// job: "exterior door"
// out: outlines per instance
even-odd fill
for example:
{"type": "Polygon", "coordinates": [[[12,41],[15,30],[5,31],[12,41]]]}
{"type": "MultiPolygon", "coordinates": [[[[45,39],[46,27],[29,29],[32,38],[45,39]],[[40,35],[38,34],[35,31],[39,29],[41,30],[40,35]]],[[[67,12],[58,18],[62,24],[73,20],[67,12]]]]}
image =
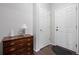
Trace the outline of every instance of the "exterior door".
{"type": "Polygon", "coordinates": [[[77,22],[76,15],[76,6],[69,6],[65,7],[61,8],[62,9],[55,10],[55,31],[56,29],[55,34],[55,44],[63,47],[71,50],[76,51],[77,37],[77,31],[76,28],[77,24],[76,20],[77,22]]]}

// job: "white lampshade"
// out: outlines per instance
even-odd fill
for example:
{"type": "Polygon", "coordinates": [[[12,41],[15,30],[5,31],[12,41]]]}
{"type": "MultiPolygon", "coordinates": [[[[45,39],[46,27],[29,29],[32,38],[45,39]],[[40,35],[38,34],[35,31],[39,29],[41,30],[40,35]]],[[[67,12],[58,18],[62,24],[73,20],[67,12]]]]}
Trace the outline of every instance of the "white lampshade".
{"type": "Polygon", "coordinates": [[[27,29],[27,28],[26,24],[23,24],[22,27],[23,28],[27,29]]]}
{"type": "Polygon", "coordinates": [[[22,27],[22,32],[23,34],[27,34],[27,28],[26,24],[23,24],[22,27]]]}
{"type": "Polygon", "coordinates": [[[9,33],[9,36],[14,36],[14,32],[12,28],[9,33]]]}

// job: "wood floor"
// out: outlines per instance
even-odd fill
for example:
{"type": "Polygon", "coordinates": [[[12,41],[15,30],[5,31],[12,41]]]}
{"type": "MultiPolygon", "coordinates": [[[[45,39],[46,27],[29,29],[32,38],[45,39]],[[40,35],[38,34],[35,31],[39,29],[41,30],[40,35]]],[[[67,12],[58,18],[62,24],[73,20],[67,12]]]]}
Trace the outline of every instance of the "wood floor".
{"type": "Polygon", "coordinates": [[[41,49],[39,50],[41,51],[35,52],[34,51],[34,55],[77,55],[76,52],[73,51],[65,48],[63,47],[57,46],[49,45],[41,49]]]}
{"type": "Polygon", "coordinates": [[[34,52],[35,55],[56,55],[54,51],[52,49],[52,45],[49,45],[43,48],[39,51],[38,52],[34,52]]]}

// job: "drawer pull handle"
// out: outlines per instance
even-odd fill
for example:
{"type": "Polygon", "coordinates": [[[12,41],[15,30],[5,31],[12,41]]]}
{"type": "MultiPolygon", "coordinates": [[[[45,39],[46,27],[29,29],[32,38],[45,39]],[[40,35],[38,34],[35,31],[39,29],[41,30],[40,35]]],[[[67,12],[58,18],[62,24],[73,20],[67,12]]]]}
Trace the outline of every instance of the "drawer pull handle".
{"type": "Polygon", "coordinates": [[[27,39],[27,41],[30,41],[32,39],[27,39]]]}
{"type": "Polygon", "coordinates": [[[16,48],[12,48],[8,51],[14,51],[15,49],[16,48]]]}
{"type": "Polygon", "coordinates": [[[21,46],[23,46],[23,44],[18,44],[21,46]]]}
{"type": "Polygon", "coordinates": [[[31,48],[27,48],[27,50],[31,50],[31,48]]]}
{"type": "Polygon", "coordinates": [[[29,55],[32,53],[28,52],[26,53],[29,55]]]}
{"type": "Polygon", "coordinates": [[[27,43],[28,46],[32,45],[30,44],[32,43],[27,43]]]}
{"type": "Polygon", "coordinates": [[[16,43],[13,42],[11,43],[10,44],[10,45],[14,45],[16,43]]]}

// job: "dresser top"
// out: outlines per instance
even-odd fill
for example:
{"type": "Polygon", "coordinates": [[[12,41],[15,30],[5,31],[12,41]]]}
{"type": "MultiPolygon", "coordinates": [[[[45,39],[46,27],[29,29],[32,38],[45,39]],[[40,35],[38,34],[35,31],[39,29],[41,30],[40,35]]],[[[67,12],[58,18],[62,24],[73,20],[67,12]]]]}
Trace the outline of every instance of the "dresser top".
{"type": "Polygon", "coordinates": [[[11,40],[24,38],[29,37],[33,37],[33,35],[29,34],[24,34],[26,35],[22,35],[10,36],[4,37],[2,41],[6,41],[11,40]]]}

